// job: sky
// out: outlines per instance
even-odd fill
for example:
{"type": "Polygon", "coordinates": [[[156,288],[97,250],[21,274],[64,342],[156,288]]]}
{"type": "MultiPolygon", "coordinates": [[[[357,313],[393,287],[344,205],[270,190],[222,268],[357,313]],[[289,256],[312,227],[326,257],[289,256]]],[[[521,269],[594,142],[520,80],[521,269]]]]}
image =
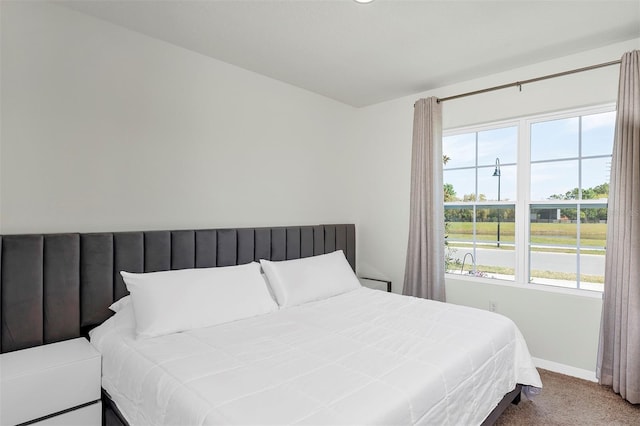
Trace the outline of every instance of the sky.
{"type": "MultiPolygon", "coordinates": [[[[581,179],[583,188],[589,188],[609,181],[610,166],[615,120],[615,111],[605,113],[583,116],[581,121],[576,117],[535,123],[531,125],[531,201],[548,200],[551,195],[565,193],[579,186],[580,164],[582,174],[581,179]],[[606,156],[598,158],[584,158],[591,156],[606,156]],[[579,159],[580,151],[583,158],[579,159]]],[[[477,132],[478,193],[486,195],[487,200],[498,200],[498,180],[500,180],[500,200],[516,200],[516,164],[518,153],[518,130],[516,126],[477,132]],[[496,168],[496,157],[500,163],[500,178],[493,176],[496,168]]],[[[476,174],[475,166],[476,158],[476,133],[468,133],[443,137],[443,154],[449,157],[450,161],[444,166],[444,183],[452,184],[458,198],[475,192],[476,174]]]]}

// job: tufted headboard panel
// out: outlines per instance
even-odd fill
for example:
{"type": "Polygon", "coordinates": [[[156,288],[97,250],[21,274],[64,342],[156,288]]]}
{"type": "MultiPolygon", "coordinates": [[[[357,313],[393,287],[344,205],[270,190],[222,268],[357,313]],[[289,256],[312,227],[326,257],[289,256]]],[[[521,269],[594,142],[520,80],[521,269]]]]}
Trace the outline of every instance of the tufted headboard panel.
{"type": "Polygon", "coordinates": [[[0,352],[7,352],[73,338],[82,335],[111,316],[108,307],[115,301],[126,295],[127,291],[119,271],[148,272],[178,269],[238,265],[261,259],[278,260],[293,259],[343,250],[351,266],[355,271],[355,226],[351,224],[333,225],[195,230],[18,235],[0,235],[0,352]]]}

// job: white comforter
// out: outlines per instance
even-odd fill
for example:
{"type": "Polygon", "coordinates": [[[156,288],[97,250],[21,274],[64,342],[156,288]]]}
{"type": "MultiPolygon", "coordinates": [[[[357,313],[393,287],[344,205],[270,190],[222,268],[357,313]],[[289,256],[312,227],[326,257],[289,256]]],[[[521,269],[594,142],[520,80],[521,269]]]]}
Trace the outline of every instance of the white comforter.
{"type": "Polygon", "coordinates": [[[502,316],[485,311],[362,288],[324,300],[222,325],[143,340],[136,339],[133,315],[130,305],[91,332],[91,342],[103,355],[103,384],[131,425],[288,424],[432,424],[471,425],[481,423],[507,392],[513,389],[516,383],[541,387],[541,383],[521,334],[512,321],[502,316]]]}

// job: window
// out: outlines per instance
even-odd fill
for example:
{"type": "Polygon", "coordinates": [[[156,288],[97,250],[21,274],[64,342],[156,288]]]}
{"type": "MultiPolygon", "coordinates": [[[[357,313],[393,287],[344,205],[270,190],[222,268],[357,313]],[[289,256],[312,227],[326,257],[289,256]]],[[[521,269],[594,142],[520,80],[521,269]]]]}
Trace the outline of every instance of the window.
{"type": "Polygon", "coordinates": [[[606,106],[533,117],[446,132],[443,141],[446,266],[448,274],[460,274],[591,290],[602,291],[607,217],[607,202],[615,117],[614,106],[606,106]]]}
{"type": "Polygon", "coordinates": [[[515,267],[515,215],[518,133],[518,126],[487,127],[476,131],[443,137],[445,197],[446,257],[448,273],[466,273],[513,280],[515,267]]]}

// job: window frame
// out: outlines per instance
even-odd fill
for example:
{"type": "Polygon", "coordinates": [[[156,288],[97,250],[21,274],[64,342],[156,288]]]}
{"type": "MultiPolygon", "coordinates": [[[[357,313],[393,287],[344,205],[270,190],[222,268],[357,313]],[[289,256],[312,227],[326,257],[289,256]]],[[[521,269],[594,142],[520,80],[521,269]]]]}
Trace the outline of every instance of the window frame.
{"type": "MultiPolygon", "coordinates": [[[[522,116],[514,118],[447,129],[443,129],[443,138],[453,136],[470,133],[475,133],[507,127],[517,127],[516,194],[516,200],[502,201],[477,201],[443,202],[443,206],[452,205],[472,208],[475,213],[477,205],[488,206],[510,206],[515,205],[515,233],[514,240],[515,262],[515,272],[513,281],[471,276],[447,274],[447,278],[454,279],[462,278],[519,287],[534,288],[557,292],[601,297],[602,291],[579,288],[579,283],[576,288],[563,287],[530,282],[530,221],[528,217],[531,207],[545,204],[554,205],[562,204],[573,205],[598,205],[607,204],[600,200],[581,199],[573,200],[531,200],[531,129],[533,124],[543,122],[604,113],[616,111],[616,104],[611,102],[596,105],[522,116]]],[[[477,163],[478,153],[476,144],[476,158],[475,171],[476,175],[475,190],[476,195],[478,190],[478,171],[480,167],[477,163]]],[[[580,147],[577,155],[578,161],[587,158],[601,158],[605,155],[582,157],[580,147]]],[[[579,165],[578,185],[582,191],[582,171],[579,165]]],[[[579,257],[579,234],[576,246],[577,254],[579,257]]],[[[461,169],[466,167],[445,169],[452,170],[461,169]]],[[[474,214],[474,226],[475,231],[476,222],[474,214]]],[[[513,163],[506,163],[503,165],[513,165],[513,163]]],[[[575,272],[580,273],[579,266],[575,272]]],[[[473,243],[476,239],[474,234],[473,243]]]]}

